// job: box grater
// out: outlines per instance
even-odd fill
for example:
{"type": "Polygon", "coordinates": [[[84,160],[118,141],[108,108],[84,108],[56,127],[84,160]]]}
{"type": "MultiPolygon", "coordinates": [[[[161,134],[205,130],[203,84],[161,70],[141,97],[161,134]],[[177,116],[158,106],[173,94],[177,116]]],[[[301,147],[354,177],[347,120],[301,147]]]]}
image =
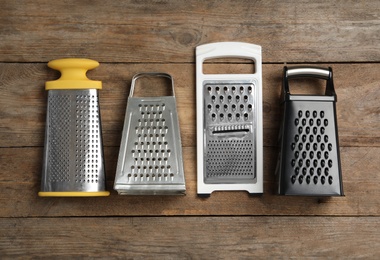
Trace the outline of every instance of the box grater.
{"type": "MultiPolygon", "coordinates": [[[[176,100],[174,92],[174,83],[171,75],[164,73],[154,73],[141,73],[134,76],[132,80],[127,106],[122,137],[119,154],[115,179],[114,188],[121,195],[178,195],[185,194],[185,184],[179,123],[176,107],[176,100]],[[144,97],[133,97],[136,81],[142,77],[162,77],[171,80],[172,96],[144,97]]],[[[148,87],[153,88],[156,86],[149,86],[148,87]]]]}
{"type": "Polygon", "coordinates": [[[86,77],[86,71],[98,67],[99,63],[93,60],[85,59],[69,58],[50,61],[48,67],[61,71],[61,76],[58,80],[46,82],[46,90],[48,90],[48,97],[43,166],[41,185],[41,190],[37,195],[45,197],[108,196],[109,192],[105,190],[105,178],[99,106],[97,90],[102,88],[102,82],[90,80],[86,77]]]}
{"type": "Polygon", "coordinates": [[[263,194],[263,157],[262,126],[262,91],[261,46],[238,42],[221,42],[201,45],[196,48],[197,134],[197,195],[207,197],[215,190],[244,190],[252,194],[263,194]],[[217,58],[240,58],[253,60],[255,64],[255,71],[251,74],[203,74],[203,64],[206,60],[217,58]]]}
{"type": "Polygon", "coordinates": [[[279,175],[278,190],[281,195],[337,196],[343,195],[342,181],[338,137],[336,110],[336,96],[333,83],[332,69],[317,68],[309,67],[299,67],[289,68],[285,67],[283,81],[283,121],[280,132],[280,152],[277,170],[279,175]],[[314,78],[326,80],[326,86],[325,95],[302,95],[290,94],[289,89],[289,79],[296,79],[305,77],[314,78]]]}

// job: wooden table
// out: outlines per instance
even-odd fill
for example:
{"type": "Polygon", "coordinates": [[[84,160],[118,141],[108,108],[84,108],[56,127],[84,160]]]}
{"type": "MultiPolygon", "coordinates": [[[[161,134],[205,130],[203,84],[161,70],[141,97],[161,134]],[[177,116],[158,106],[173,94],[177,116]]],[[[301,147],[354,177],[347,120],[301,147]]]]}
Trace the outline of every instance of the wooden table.
{"type": "MultiPolygon", "coordinates": [[[[360,257],[376,259],[380,257],[380,82],[380,5],[379,1],[182,1],[12,1],[0,0],[0,258],[128,258],[177,259],[326,257],[360,257]],[[215,192],[207,200],[196,196],[195,47],[202,44],[220,41],[240,41],[261,45],[263,52],[264,164],[264,196],[250,198],[246,192],[215,192]],[[95,59],[101,63],[100,67],[88,73],[89,77],[103,82],[100,98],[108,189],[111,193],[110,197],[92,198],[41,198],[36,195],[40,189],[47,96],[44,86],[45,81],[59,78],[59,73],[48,68],[46,64],[50,60],[64,57],[79,57],[95,59]],[[337,113],[345,197],[332,198],[288,197],[276,195],[274,172],[278,150],[276,143],[281,118],[280,97],[282,70],[285,63],[292,65],[307,64],[333,68],[336,92],[338,96],[337,113]],[[148,196],[120,196],[112,190],[128,92],[132,77],[136,72],[163,71],[173,75],[177,97],[185,170],[187,195],[182,197],[148,196]]],[[[211,64],[213,70],[235,71],[244,70],[248,64],[239,61],[211,64]]]]}

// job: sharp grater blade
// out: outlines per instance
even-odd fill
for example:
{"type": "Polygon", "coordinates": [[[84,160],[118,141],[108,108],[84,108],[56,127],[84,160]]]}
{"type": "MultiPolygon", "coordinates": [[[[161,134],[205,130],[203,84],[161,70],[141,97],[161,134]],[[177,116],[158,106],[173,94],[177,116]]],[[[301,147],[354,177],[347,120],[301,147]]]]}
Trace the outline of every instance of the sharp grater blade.
{"type": "Polygon", "coordinates": [[[99,66],[96,61],[84,59],[62,59],[49,62],[49,67],[60,70],[62,74],[59,80],[47,82],[46,87],[48,94],[47,114],[45,140],[44,159],[41,189],[38,196],[108,196],[109,192],[105,190],[105,178],[100,115],[97,89],[101,89],[101,82],[87,79],[85,75],[86,71],[99,66]]]}
{"type": "Polygon", "coordinates": [[[213,191],[222,190],[244,190],[252,194],[263,194],[263,186],[262,102],[261,50],[259,45],[237,42],[220,42],[198,46],[196,51],[197,101],[197,192],[199,196],[209,196],[213,191]],[[253,60],[255,64],[255,71],[251,74],[203,74],[203,64],[205,60],[218,58],[241,58],[253,60]]]}
{"type": "Polygon", "coordinates": [[[284,67],[283,93],[284,103],[284,117],[280,142],[281,148],[278,165],[279,173],[279,194],[286,195],[327,196],[338,196],[343,194],[338,137],[338,132],[336,116],[336,96],[333,84],[332,72],[331,68],[327,69],[308,67],[298,67],[290,68],[284,67]],[[288,79],[303,77],[310,77],[327,80],[326,94],[322,96],[312,95],[300,95],[290,94],[289,89],[288,79]]]}
{"type": "Polygon", "coordinates": [[[185,180],[183,166],[181,141],[180,137],[178,117],[176,107],[176,100],[174,94],[174,86],[172,77],[168,74],[164,73],[142,73],[133,76],[126,112],[116,174],[114,188],[120,195],[178,195],[185,194],[185,180]],[[133,97],[134,88],[136,80],[142,77],[162,77],[170,79],[172,86],[172,90],[173,96],[145,97],[133,97]]]}

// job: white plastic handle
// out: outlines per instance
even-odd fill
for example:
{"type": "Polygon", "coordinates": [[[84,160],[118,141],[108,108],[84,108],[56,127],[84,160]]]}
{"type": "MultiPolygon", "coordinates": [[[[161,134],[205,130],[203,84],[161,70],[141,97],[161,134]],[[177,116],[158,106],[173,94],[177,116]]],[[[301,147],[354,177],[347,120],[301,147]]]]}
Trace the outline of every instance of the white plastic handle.
{"type": "MultiPolygon", "coordinates": [[[[261,46],[253,44],[246,43],[240,42],[216,42],[218,43],[213,43],[201,45],[196,47],[197,64],[202,67],[204,61],[208,59],[225,58],[236,58],[249,59],[253,60],[256,64],[261,64],[261,46]]],[[[203,74],[202,69],[197,71],[203,74]]],[[[255,66],[257,73],[258,66],[255,66]]]]}

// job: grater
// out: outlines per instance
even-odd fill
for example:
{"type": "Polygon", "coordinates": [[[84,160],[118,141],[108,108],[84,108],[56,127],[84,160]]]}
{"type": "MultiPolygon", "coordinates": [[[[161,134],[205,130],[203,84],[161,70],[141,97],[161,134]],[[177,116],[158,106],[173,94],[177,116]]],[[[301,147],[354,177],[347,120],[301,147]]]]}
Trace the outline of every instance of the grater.
{"type": "Polygon", "coordinates": [[[336,109],[336,95],[334,90],[332,68],[327,69],[311,67],[297,67],[289,68],[285,67],[283,81],[283,121],[280,132],[280,152],[277,170],[279,179],[278,186],[278,192],[282,195],[336,196],[343,195],[340,156],[339,151],[336,109]],[[290,94],[289,89],[289,79],[306,78],[304,77],[326,80],[326,86],[325,95],[302,95],[290,94]]]}
{"type": "Polygon", "coordinates": [[[109,192],[105,190],[105,176],[103,158],[103,153],[98,95],[98,89],[102,88],[102,82],[90,80],[86,77],[86,71],[100,66],[97,61],[86,59],[69,58],[50,61],[48,67],[61,71],[61,76],[58,80],[46,82],[46,90],[48,90],[48,97],[42,178],[41,183],[41,190],[38,195],[44,197],[70,197],[93,196],[108,196],[109,192]]]}
{"type": "Polygon", "coordinates": [[[121,195],[181,195],[185,194],[185,181],[183,165],[181,140],[174,88],[173,78],[168,73],[160,73],[152,72],[137,74],[133,77],[129,94],[120,149],[119,154],[115,179],[114,188],[121,195]],[[172,96],[144,97],[133,97],[136,81],[143,77],[161,77],[169,79],[171,83],[172,92],[172,96]]]}
{"type": "Polygon", "coordinates": [[[263,194],[263,162],[262,119],[262,91],[261,46],[238,42],[219,42],[201,45],[196,48],[197,134],[197,189],[198,196],[207,197],[214,191],[221,190],[244,190],[252,194],[263,194]],[[208,59],[216,59],[218,58],[240,58],[253,60],[255,64],[255,72],[251,74],[203,74],[203,63],[208,59]]]}

